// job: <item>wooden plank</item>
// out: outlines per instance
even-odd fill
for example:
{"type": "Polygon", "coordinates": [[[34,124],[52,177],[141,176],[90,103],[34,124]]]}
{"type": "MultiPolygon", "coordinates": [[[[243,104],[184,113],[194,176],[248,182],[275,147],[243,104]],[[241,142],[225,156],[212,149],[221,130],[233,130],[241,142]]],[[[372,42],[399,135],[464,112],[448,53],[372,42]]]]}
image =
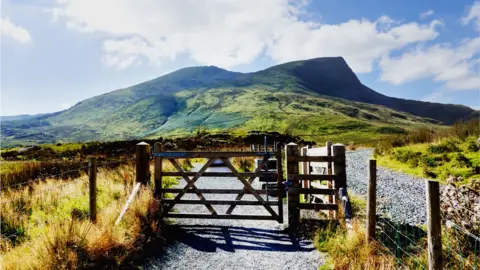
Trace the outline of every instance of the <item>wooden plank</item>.
{"type": "MultiPolygon", "coordinates": [[[[206,203],[214,205],[262,205],[264,204],[258,201],[252,201],[232,200],[208,200],[204,201],[198,200],[180,200],[174,203],[177,204],[193,204],[197,205],[206,203]]],[[[168,204],[172,203],[175,201],[172,199],[165,199],[164,198],[163,203],[168,204]]],[[[276,205],[278,201],[270,201],[266,204],[272,205],[276,205]]]]}
{"type": "MultiPolygon", "coordinates": [[[[326,142],[327,156],[332,156],[332,148],[331,150],[332,143],[329,141],[326,142]]],[[[332,163],[327,163],[327,174],[331,175],[332,174],[332,163]]],[[[333,189],[334,188],[334,184],[333,180],[328,180],[328,184],[327,184],[329,189],[333,189]]],[[[328,203],[334,203],[334,196],[330,195],[328,197],[328,203]]],[[[329,211],[329,218],[332,219],[334,218],[334,213],[333,211],[329,211]]]]}
{"type": "MultiPolygon", "coordinates": [[[[276,150],[277,170],[277,187],[281,187],[283,185],[283,181],[282,150],[278,141],[275,147],[277,151],[276,150]]],[[[278,221],[279,223],[283,223],[283,199],[282,194],[283,192],[278,189],[277,192],[278,215],[278,221]]]]}
{"type": "MultiPolygon", "coordinates": [[[[211,214],[216,215],[217,213],[213,207],[208,203],[207,203],[205,198],[204,197],[197,189],[195,185],[191,185],[191,190],[193,190],[197,196],[203,203],[206,207],[211,213],[211,214]]],[[[179,172],[183,173],[183,170],[176,161],[175,159],[169,159],[169,160],[172,164],[179,172]]],[[[183,176],[183,179],[188,183],[191,181],[187,176],[183,176]]]]}
{"type": "MultiPolygon", "coordinates": [[[[304,175],[308,175],[310,174],[309,170],[310,164],[310,162],[302,162],[302,174],[304,175]]],[[[302,188],[306,188],[304,189],[310,188],[310,181],[304,180],[302,182],[302,188]]],[[[306,146],[301,148],[301,155],[303,156],[307,156],[308,148],[308,146],[306,146]]],[[[307,202],[310,202],[310,194],[304,194],[303,196],[303,200],[307,202]]]]}
{"type": "MultiPolygon", "coordinates": [[[[253,172],[243,173],[238,173],[244,177],[259,177],[261,176],[277,178],[277,173],[275,172],[265,172],[261,171],[257,173],[253,172]]],[[[201,176],[204,177],[236,177],[236,175],[230,172],[206,172],[201,176]]],[[[195,176],[197,172],[163,172],[163,176],[172,176],[176,177],[177,176],[183,177],[184,176],[195,176]]]]}
{"type": "Polygon", "coordinates": [[[89,215],[90,219],[92,222],[96,222],[97,216],[97,196],[96,194],[97,190],[96,186],[97,174],[96,158],[90,158],[89,157],[88,162],[89,190],[89,215]]]}
{"type": "Polygon", "coordinates": [[[296,194],[313,194],[330,195],[334,195],[335,193],[335,189],[321,189],[303,188],[290,188],[289,191],[289,193],[296,194]]]}
{"type": "MultiPolygon", "coordinates": [[[[200,193],[205,194],[252,194],[242,189],[197,189],[200,193]]],[[[162,189],[161,192],[164,193],[178,193],[183,191],[183,189],[179,188],[171,188],[167,189],[162,189]]],[[[266,194],[266,190],[255,190],[257,193],[262,194],[266,194]]],[[[195,193],[195,191],[190,189],[185,192],[187,193],[195,193]]]]}
{"type": "MultiPolygon", "coordinates": [[[[180,200],[183,197],[187,190],[189,190],[205,171],[208,169],[215,159],[211,158],[212,159],[209,159],[197,173],[197,175],[192,178],[183,189],[181,192],[179,192],[175,198],[176,201],[180,200]]],[[[170,204],[169,206],[165,208],[165,213],[167,213],[173,208],[174,204],[170,204]]]]}
{"type": "Polygon", "coordinates": [[[440,203],[439,182],[435,181],[430,181],[426,180],[426,191],[427,213],[427,231],[428,253],[429,269],[436,270],[443,269],[442,246],[441,231],[441,218],[440,203]]]}
{"type": "Polygon", "coordinates": [[[120,214],[114,224],[114,225],[118,225],[126,212],[127,211],[129,206],[136,196],[136,195],[140,189],[141,184],[142,184],[141,182],[137,182],[133,190],[123,208],[120,214]]]}
{"type": "Polygon", "coordinates": [[[334,156],[289,156],[287,160],[289,162],[330,162],[341,161],[342,159],[342,157],[334,156]]]}
{"type": "MultiPolygon", "coordinates": [[[[300,188],[300,182],[296,177],[299,173],[299,165],[298,160],[294,158],[299,156],[299,149],[298,144],[290,143],[285,146],[286,158],[287,181],[289,185],[289,192],[291,188],[300,188]]],[[[288,192],[287,203],[288,211],[288,228],[292,233],[296,233],[297,231],[300,220],[300,211],[298,207],[300,202],[300,198],[298,194],[293,194],[288,192]]]]}
{"type": "Polygon", "coordinates": [[[319,204],[309,203],[300,203],[298,206],[299,209],[304,209],[323,210],[336,210],[338,209],[338,205],[336,204],[325,204],[317,203],[319,204]]]}
{"type": "Polygon", "coordinates": [[[272,216],[252,215],[216,215],[205,214],[187,213],[169,213],[165,216],[167,217],[174,218],[187,218],[208,219],[234,219],[255,220],[277,220],[277,217],[272,216]]]}
{"type": "Polygon", "coordinates": [[[278,216],[277,214],[267,203],[253,188],[250,183],[246,180],[240,175],[239,176],[238,172],[228,159],[229,158],[222,158],[222,159],[227,166],[233,173],[237,175],[237,177],[244,185],[246,189],[252,193],[252,194],[258,201],[263,203],[263,205],[268,212],[276,219],[278,216]]]}
{"type": "Polygon", "coordinates": [[[294,179],[297,180],[313,181],[322,180],[333,180],[335,179],[335,175],[321,174],[315,175],[317,174],[304,175],[306,174],[294,174],[290,175],[289,173],[289,177],[294,179]]]}
{"type": "Polygon", "coordinates": [[[179,159],[184,158],[218,158],[241,157],[262,157],[266,155],[275,156],[275,152],[190,152],[156,152],[152,154],[154,157],[171,158],[179,159]]]}
{"type": "MultiPolygon", "coordinates": [[[[255,172],[256,173],[260,172],[268,161],[268,157],[264,157],[261,162],[256,169],[255,172]]],[[[248,191],[244,185],[243,191],[244,190],[245,191],[240,194],[239,193],[235,199],[236,200],[241,200],[245,193],[248,191]]],[[[232,213],[236,206],[234,204],[227,209],[226,214],[230,214],[232,213]]],[[[255,177],[250,177],[249,181],[247,182],[251,184],[254,181],[255,177]]],[[[249,194],[254,194],[250,192],[249,192],[249,194]]],[[[257,191],[256,191],[257,193],[259,192],[257,191]]]]}
{"type": "Polygon", "coordinates": [[[368,243],[372,243],[375,237],[376,227],[376,160],[369,160],[369,164],[368,168],[369,170],[369,180],[367,192],[367,203],[366,220],[367,218],[366,225],[366,239],[368,243]]]}
{"type": "MultiPolygon", "coordinates": [[[[155,189],[154,194],[156,198],[158,198],[161,202],[162,198],[162,194],[160,191],[162,187],[162,182],[163,170],[162,168],[163,164],[163,159],[159,157],[155,157],[154,166],[154,179],[155,189]]],[[[155,152],[159,152],[163,151],[163,146],[161,143],[157,142],[154,145],[154,150],[155,152]]]]}

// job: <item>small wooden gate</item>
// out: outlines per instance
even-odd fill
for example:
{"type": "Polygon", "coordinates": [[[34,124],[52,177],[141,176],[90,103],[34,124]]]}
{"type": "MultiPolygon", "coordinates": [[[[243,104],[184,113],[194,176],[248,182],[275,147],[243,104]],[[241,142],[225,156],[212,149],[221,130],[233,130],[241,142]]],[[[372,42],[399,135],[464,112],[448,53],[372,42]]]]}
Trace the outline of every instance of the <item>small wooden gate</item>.
{"type": "Polygon", "coordinates": [[[288,195],[288,222],[289,228],[295,230],[299,223],[300,219],[300,209],[308,209],[337,211],[340,204],[340,199],[339,192],[342,187],[345,191],[347,186],[346,172],[345,145],[332,145],[327,142],[328,151],[327,155],[319,156],[309,156],[305,151],[301,155],[298,144],[291,143],[285,146],[287,166],[286,164],[288,195]],[[319,162],[327,164],[327,174],[311,174],[309,162],[319,162]],[[328,199],[324,202],[318,203],[313,203],[308,200],[308,195],[327,195],[328,199]],[[327,187],[316,188],[310,183],[321,180],[328,180],[327,187]],[[303,169],[303,173],[300,173],[299,166],[301,162],[303,169]],[[304,201],[300,202],[300,195],[303,195],[304,201]]]}
{"type": "Polygon", "coordinates": [[[227,219],[277,220],[279,223],[283,223],[282,183],[283,181],[281,150],[277,147],[276,151],[252,152],[170,152],[163,151],[161,143],[156,143],[154,149],[153,155],[155,159],[154,182],[155,180],[155,196],[160,202],[161,217],[182,218],[227,219]],[[195,182],[201,177],[236,177],[243,185],[243,189],[199,189],[195,186],[195,182]],[[256,177],[276,177],[278,186],[277,191],[277,200],[273,201],[265,200],[261,195],[266,194],[266,190],[256,190],[251,186],[256,177]],[[259,157],[263,159],[254,172],[248,172],[244,173],[240,172],[234,167],[229,159],[235,157],[259,157]],[[204,158],[208,161],[196,172],[186,172],[179,165],[177,159],[189,159],[191,158],[204,158]],[[268,211],[269,215],[244,215],[232,214],[232,212],[237,206],[254,205],[262,206],[268,211]],[[203,205],[209,210],[210,214],[188,213],[172,213],[171,211],[176,204],[203,205]],[[174,176],[181,177],[185,180],[186,184],[183,188],[174,188],[162,189],[162,178],[166,176],[174,176]],[[222,160],[225,166],[229,168],[230,172],[206,172],[213,162],[218,159],[222,160]],[[237,194],[235,200],[206,200],[203,194],[237,194]],[[272,157],[276,157],[277,161],[277,172],[266,172],[262,170],[267,162],[272,157]],[[177,172],[165,172],[162,168],[162,161],[167,160],[176,168],[177,172]],[[229,205],[228,210],[224,213],[218,213],[212,205],[229,205]],[[200,200],[181,200],[186,193],[195,193],[200,200]],[[254,196],[256,200],[243,201],[242,199],[245,194],[250,194],[254,196]],[[172,199],[164,198],[165,193],[169,193],[178,194],[172,199]],[[277,205],[277,212],[271,207],[277,205]]]}

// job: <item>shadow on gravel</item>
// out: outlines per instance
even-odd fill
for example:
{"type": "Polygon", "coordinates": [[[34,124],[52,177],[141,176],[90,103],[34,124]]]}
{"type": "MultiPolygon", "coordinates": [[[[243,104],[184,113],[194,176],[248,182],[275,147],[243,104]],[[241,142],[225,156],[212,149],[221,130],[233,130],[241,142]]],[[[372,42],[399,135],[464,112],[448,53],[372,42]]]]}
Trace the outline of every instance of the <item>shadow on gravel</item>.
{"type": "Polygon", "coordinates": [[[194,249],[204,252],[215,252],[219,249],[229,252],[234,252],[238,250],[273,251],[282,252],[310,252],[314,249],[308,241],[301,240],[284,230],[254,228],[248,227],[222,226],[206,225],[171,225],[168,229],[169,240],[178,241],[194,249]]]}

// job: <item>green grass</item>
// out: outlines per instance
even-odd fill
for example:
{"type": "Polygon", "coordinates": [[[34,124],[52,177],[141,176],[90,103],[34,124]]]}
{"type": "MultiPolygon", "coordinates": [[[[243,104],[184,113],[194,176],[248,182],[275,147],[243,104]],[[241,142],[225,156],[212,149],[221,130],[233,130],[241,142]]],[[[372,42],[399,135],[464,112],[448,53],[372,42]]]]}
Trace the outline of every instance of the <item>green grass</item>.
{"type": "Polygon", "coordinates": [[[475,174],[475,167],[480,166],[480,153],[476,144],[476,136],[470,136],[463,140],[457,139],[453,137],[443,138],[431,143],[413,144],[401,147],[397,147],[376,156],[379,165],[383,166],[421,177],[438,180],[443,183],[450,175],[464,178],[464,183],[468,183],[470,179],[480,178],[480,174],[475,174]]]}

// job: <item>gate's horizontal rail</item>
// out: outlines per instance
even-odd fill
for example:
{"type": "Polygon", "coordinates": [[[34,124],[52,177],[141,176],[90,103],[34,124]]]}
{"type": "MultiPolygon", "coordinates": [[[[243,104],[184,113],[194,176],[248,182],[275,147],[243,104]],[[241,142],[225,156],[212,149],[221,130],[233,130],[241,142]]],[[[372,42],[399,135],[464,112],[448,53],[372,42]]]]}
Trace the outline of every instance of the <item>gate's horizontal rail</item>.
{"type": "MultiPolygon", "coordinates": [[[[169,204],[173,203],[178,204],[187,204],[202,205],[208,203],[208,204],[217,205],[264,205],[264,203],[257,201],[252,201],[230,200],[208,200],[204,201],[196,200],[181,200],[176,202],[175,203],[173,199],[164,199],[163,198],[162,203],[169,204]]],[[[264,202],[267,204],[272,205],[276,205],[278,201],[274,200],[276,201],[272,201],[264,202]]]]}
{"type": "Polygon", "coordinates": [[[314,181],[319,180],[335,180],[335,175],[321,174],[316,175],[314,174],[307,175],[305,174],[290,174],[288,175],[289,179],[302,180],[314,181]]]}
{"type": "MultiPolygon", "coordinates": [[[[200,176],[203,177],[235,177],[238,175],[236,175],[231,172],[205,172],[200,176]]],[[[257,173],[251,172],[249,173],[238,173],[241,175],[245,177],[263,176],[268,177],[277,177],[277,173],[275,172],[259,172],[257,173]]],[[[198,172],[164,172],[163,171],[162,176],[196,176],[198,172]]]]}
{"type": "Polygon", "coordinates": [[[255,220],[277,220],[278,218],[274,216],[246,215],[230,215],[232,214],[224,215],[218,215],[204,214],[174,213],[169,213],[165,215],[165,217],[178,218],[189,218],[210,219],[234,219],[255,220]]]}
{"type": "Polygon", "coordinates": [[[338,205],[336,204],[332,204],[314,203],[301,203],[297,206],[301,209],[305,209],[324,210],[336,210],[338,209],[338,205]]]}
{"type": "Polygon", "coordinates": [[[336,162],[343,161],[345,158],[342,156],[288,156],[287,159],[288,162],[336,162]]]}
{"type": "Polygon", "coordinates": [[[306,188],[289,188],[288,193],[291,194],[312,194],[331,195],[335,195],[335,189],[324,189],[306,188]]]}
{"type": "MultiPolygon", "coordinates": [[[[239,194],[244,192],[247,194],[252,194],[248,191],[243,190],[245,189],[197,189],[200,193],[211,194],[239,194]]],[[[172,188],[168,189],[161,189],[161,192],[166,193],[178,193],[182,191],[184,189],[175,188],[172,188]]],[[[259,194],[266,194],[266,190],[257,190],[255,191],[259,194]]],[[[193,190],[189,190],[185,192],[188,193],[195,193],[193,190]]]]}
{"type": "Polygon", "coordinates": [[[154,157],[169,158],[220,158],[241,157],[262,157],[266,155],[274,157],[276,153],[274,152],[155,152],[152,154],[154,157]]]}

